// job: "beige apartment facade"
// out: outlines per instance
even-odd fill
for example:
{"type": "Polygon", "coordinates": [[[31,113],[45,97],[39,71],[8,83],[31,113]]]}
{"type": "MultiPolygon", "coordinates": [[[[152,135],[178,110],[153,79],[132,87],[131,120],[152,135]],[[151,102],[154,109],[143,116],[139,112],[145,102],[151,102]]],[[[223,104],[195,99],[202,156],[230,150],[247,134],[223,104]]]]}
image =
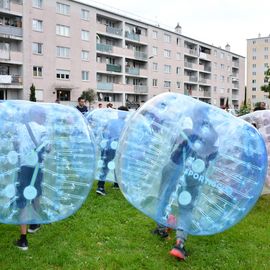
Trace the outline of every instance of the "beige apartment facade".
{"type": "Polygon", "coordinates": [[[247,42],[247,97],[251,102],[253,108],[257,102],[266,102],[268,109],[270,104],[268,96],[268,93],[261,91],[261,86],[268,83],[265,80],[265,72],[270,65],[270,36],[266,37],[261,37],[260,35],[256,38],[248,39],[247,42]]]}
{"type": "Polygon", "coordinates": [[[113,103],[115,107],[126,105],[132,108],[136,108],[152,97],[163,92],[176,92],[192,96],[208,103],[218,106],[224,106],[227,100],[232,108],[238,108],[244,98],[244,92],[245,60],[242,56],[232,53],[228,44],[224,50],[182,35],[179,25],[172,31],[112,12],[71,0],[31,0],[27,1],[17,0],[0,0],[0,99],[29,99],[30,85],[35,84],[37,101],[53,102],[58,98],[63,103],[74,104],[83,91],[90,88],[97,91],[97,98],[95,106],[99,103],[113,103]]]}

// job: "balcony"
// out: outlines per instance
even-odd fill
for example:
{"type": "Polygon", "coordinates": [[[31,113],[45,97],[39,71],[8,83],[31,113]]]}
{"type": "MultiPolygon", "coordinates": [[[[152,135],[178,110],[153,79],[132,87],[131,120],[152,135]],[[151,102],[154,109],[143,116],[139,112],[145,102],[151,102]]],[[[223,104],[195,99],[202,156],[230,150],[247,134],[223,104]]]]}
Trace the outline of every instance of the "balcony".
{"type": "Polygon", "coordinates": [[[112,53],[113,51],[113,46],[109,44],[97,43],[96,46],[96,50],[99,51],[103,52],[112,53]]]}
{"type": "Polygon", "coordinates": [[[21,88],[23,87],[22,82],[22,76],[18,75],[0,75],[0,88],[12,88],[16,87],[17,88],[21,88]]]}
{"type": "Polygon", "coordinates": [[[193,55],[191,56],[198,57],[198,51],[197,50],[185,47],[185,50],[184,50],[186,54],[193,55]]]}
{"type": "Polygon", "coordinates": [[[113,91],[113,83],[102,82],[98,82],[97,84],[97,88],[98,90],[109,91],[113,91]]]}
{"type": "Polygon", "coordinates": [[[138,41],[139,43],[140,39],[140,35],[130,32],[126,31],[125,33],[125,37],[128,39],[135,41],[138,41]]]}
{"type": "Polygon", "coordinates": [[[22,37],[22,28],[18,27],[2,25],[0,25],[0,36],[10,38],[10,39],[12,38],[19,39],[17,38],[21,39],[22,37]]]}
{"type": "Polygon", "coordinates": [[[207,60],[209,59],[209,54],[202,52],[199,53],[199,58],[207,60]]]}
{"type": "Polygon", "coordinates": [[[192,96],[192,90],[190,89],[184,89],[184,95],[191,96],[192,96]]]}
{"type": "Polygon", "coordinates": [[[197,82],[204,84],[210,84],[210,80],[205,78],[199,78],[199,81],[197,82]]]}
{"type": "Polygon", "coordinates": [[[211,97],[211,91],[207,91],[209,90],[205,91],[201,91],[203,92],[203,97],[211,97]]]}
{"type": "Polygon", "coordinates": [[[202,71],[211,72],[211,66],[199,65],[199,70],[202,71]]]}
{"type": "Polygon", "coordinates": [[[4,13],[8,13],[14,15],[21,16],[22,14],[22,1],[16,1],[0,0],[0,10],[3,10],[4,13]]]}
{"type": "Polygon", "coordinates": [[[232,100],[238,100],[239,99],[239,95],[233,94],[232,95],[232,100]]]}
{"type": "Polygon", "coordinates": [[[22,65],[23,61],[23,57],[22,52],[12,51],[1,51],[0,58],[0,62],[2,63],[6,63],[22,65]]]}
{"type": "Polygon", "coordinates": [[[114,35],[121,37],[122,37],[123,30],[121,28],[111,27],[112,26],[107,26],[104,24],[97,24],[97,31],[100,32],[106,33],[114,35]]]}
{"type": "Polygon", "coordinates": [[[184,67],[192,69],[196,69],[196,64],[189,62],[184,62],[184,67]]]}
{"type": "Polygon", "coordinates": [[[134,57],[139,60],[147,60],[148,58],[147,53],[135,50],[134,53],[134,57]]]}
{"type": "Polygon", "coordinates": [[[117,72],[121,73],[121,65],[113,64],[107,64],[106,66],[106,70],[112,72],[117,72]]]}
{"type": "Polygon", "coordinates": [[[239,63],[237,62],[233,62],[233,67],[238,68],[239,68],[239,63]]]}
{"type": "Polygon", "coordinates": [[[106,26],[106,32],[114,35],[121,36],[122,36],[123,29],[122,31],[122,29],[109,26],[106,26]]]}
{"type": "Polygon", "coordinates": [[[144,94],[148,93],[148,86],[146,85],[134,85],[134,92],[140,94],[144,94]]]}
{"type": "Polygon", "coordinates": [[[139,75],[140,73],[140,69],[139,68],[127,67],[126,68],[126,73],[132,75],[139,75]]]}
{"type": "Polygon", "coordinates": [[[197,83],[198,79],[197,76],[185,76],[185,81],[194,82],[192,83],[197,83]]]}

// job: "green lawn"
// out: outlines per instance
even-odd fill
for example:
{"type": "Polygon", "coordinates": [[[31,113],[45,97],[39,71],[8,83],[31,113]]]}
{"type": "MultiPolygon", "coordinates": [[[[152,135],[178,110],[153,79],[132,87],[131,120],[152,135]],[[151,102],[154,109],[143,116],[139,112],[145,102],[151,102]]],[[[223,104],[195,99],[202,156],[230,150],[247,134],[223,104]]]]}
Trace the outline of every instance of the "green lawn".
{"type": "Polygon", "coordinates": [[[111,184],[107,184],[108,195],[104,197],[97,196],[93,190],[82,208],[75,215],[64,221],[43,226],[41,230],[34,235],[28,235],[29,250],[25,252],[19,250],[11,244],[19,235],[19,226],[7,225],[1,225],[0,260],[0,270],[27,269],[154,269],[162,270],[167,269],[230,269],[243,269],[247,270],[254,269],[258,270],[265,269],[270,270],[270,195],[263,196],[252,211],[240,224],[221,234],[205,237],[190,237],[187,243],[187,248],[190,254],[186,262],[180,262],[169,256],[168,252],[174,243],[174,233],[170,240],[163,241],[149,232],[154,228],[155,223],[128,204],[119,191],[111,189],[111,184]]]}

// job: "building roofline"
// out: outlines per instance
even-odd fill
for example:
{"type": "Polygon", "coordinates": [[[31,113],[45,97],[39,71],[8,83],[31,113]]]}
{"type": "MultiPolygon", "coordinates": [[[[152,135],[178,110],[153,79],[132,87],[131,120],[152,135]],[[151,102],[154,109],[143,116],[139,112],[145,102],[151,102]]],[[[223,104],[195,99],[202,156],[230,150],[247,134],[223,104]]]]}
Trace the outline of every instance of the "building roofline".
{"type": "MultiPolygon", "coordinates": [[[[98,10],[107,12],[114,15],[120,16],[127,19],[150,26],[151,27],[172,33],[178,36],[180,36],[188,39],[211,47],[234,55],[245,59],[245,57],[236,53],[232,52],[216,46],[203,42],[190,37],[177,33],[176,32],[165,28],[166,27],[161,27],[144,21],[134,18],[129,17],[125,15],[119,14],[113,11],[107,10],[108,9],[98,7],[91,4],[85,3],[79,0],[68,0],[72,2],[73,2],[87,6],[91,7],[98,10]]],[[[136,16],[135,14],[134,16],[136,16]]]]}
{"type": "Polygon", "coordinates": [[[269,36],[261,37],[253,38],[249,38],[246,40],[252,40],[259,39],[263,39],[270,38],[270,34],[269,36]]]}

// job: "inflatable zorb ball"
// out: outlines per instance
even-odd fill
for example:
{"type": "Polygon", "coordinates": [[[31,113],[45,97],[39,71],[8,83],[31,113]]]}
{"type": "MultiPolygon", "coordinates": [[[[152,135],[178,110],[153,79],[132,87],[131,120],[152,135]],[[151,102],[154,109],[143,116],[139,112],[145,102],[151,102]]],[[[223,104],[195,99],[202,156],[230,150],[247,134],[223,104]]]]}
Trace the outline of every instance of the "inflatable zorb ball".
{"type": "Polygon", "coordinates": [[[55,104],[34,103],[23,101],[5,101],[0,104],[0,201],[0,223],[19,224],[51,223],[65,218],[71,215],[79,209],[89,193],[94,177],[96,160],[95,155],[95,146],[93,137],[84,118],[79,111],[71,107],[55,104]]]}
{"type": "Polygon", "coordinates": [[[95,178],[102,181],[106,181],[117,182],[115,175],[115,156],[119,141],[119,138],[123,129],[131,114],[131,112],[127,111],[111,109],[96,109],[89,112],[85,116],[93,131],[97,147],[97,169],[95,178]]]}
{"type": "Polygon", "coordinates": [[[246,122],[231,115],[224,111],[192,98],[174,93],[166,93],[155,97],[143,105],[131,118],[120,139],[121,144],[118,148],[116,170],[120,187],[128,201],[144,213],[159,223],[172,228],[182,229],[192,235],[205,235],[214,234],[225,230],[237,223],[247,214],[257,201],[263,187],[266,174],[267,162],[267,155],[264,141],[256,129],[246,122]]]}
{"type": "Polygon", "coordinates": [[[270,155],[269,157],[270,149],[270,110],[259,110],[254,112],[241,116],[241,118],[253,125],[258,129],[262,136],[265,142],[268,153],[268,167],[267,176],[265,184],[267,188],[270,188],[270,155]]]}

